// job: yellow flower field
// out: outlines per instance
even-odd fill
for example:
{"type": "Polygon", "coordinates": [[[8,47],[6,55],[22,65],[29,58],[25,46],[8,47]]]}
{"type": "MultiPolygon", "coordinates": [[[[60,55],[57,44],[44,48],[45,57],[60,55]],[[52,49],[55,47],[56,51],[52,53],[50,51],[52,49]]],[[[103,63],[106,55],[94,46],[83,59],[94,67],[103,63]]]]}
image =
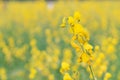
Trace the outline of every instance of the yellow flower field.
{"type": "Polygon", "coordinates": [[[66,0],[68,1],[26,1],[20,2],[14,1],[4,2],[0,1],[0,80],[120,80],[120,51],[120,37],[119,39],[120,33],[120,1],[72,1],[66,0]]]}

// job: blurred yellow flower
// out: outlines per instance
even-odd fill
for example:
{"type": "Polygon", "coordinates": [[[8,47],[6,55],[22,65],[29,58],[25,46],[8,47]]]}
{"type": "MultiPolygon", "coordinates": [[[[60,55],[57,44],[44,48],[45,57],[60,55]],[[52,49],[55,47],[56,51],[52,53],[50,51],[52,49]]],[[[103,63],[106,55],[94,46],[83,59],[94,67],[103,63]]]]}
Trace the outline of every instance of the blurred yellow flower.
{"type": "Polygon", "coordinates": [[[0,68],[0,80],[7,80],[7,76],[5,68],[0,68]]]}
{"type": "Polygon", "coordinates": [[[68,22],[72,27],[74,24],[74,18],[70,16],[69,18],[68,16],[68,22]]]}
{"type": "Polygon", "coordinates": [[[81,62],[88,63],[90,59],[89,55],[85,53],[81,53],[83,54],[78,58],[78,62],[81,62]]]}
{"type": "Polygon", "coordinates": [[[86,50],[90,50],[93,49],[93,46],[86,42],[84,45],[84,47],[86,50]]]}
{"type": "Polygon", "coordinates": [[[32,68],[31,67],[29,77],[30,79],[34,79],[37,72],[36,69],[32,68]]]}
{"type": "Polygon", "coordinates": [[[68,63],[64,62],[62,62],[60,72],[63,73],[66,71],[70,70],[70,65],[68,63]]]}
{"type": "Polygon", "coordinates": [[[110,80],[108,79],[112,77],[112,75],[111,74],[107,72],[105,75],[104,80],[110,80]]]}
{"type": "Polygon", "coordinates": [[[67,73],[66,72],[63,78],[63,80],[73,80],[69,74],[67,73]]]}
{"type": "Polygon", "coordinates": [[[79,23],[80,19],[81,16],[79,12],[75,12],[74,15],[74,19],[78,21],[79,23]]]}

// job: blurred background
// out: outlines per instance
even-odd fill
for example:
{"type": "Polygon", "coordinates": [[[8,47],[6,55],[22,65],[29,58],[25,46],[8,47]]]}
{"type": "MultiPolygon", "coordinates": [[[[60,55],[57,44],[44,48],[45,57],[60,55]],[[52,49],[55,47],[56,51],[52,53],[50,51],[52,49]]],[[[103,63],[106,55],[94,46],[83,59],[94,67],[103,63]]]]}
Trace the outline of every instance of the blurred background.
{"type": "Polygon", "coordinates": [[[62,22],[62,18],[65,16],[72,16],[76,10],[77,11],[80,12],[81,16],[81,21],[80,23],[89,31],[90,37],[90,45],[91,43],[96,50],[97,48],[97,52],[95,52],[96,57],[94,61],[93,62],[93,66],[95,73],[95,74],[98,79],[99,80],[103,80],[106,75],[107,72],[111,73],[112,77],[108,80],[120,80],[120,57],[120,41],[119,43],[120,37],[119,39],[120,33],[120,2],[118,1],[71,1],[67,0],[69,1],[23,1],[25,2],[19,1],[8,1],[0,2],[0,80],[62,80],[64,75],[60,74],[60,70],[61,62],[65,61],[69,63],[71,67],[70,70],[71,68],[70,74],[74,69],[78,69],[77,70],[80,74],[79,73],[80,80],[88,80],[89,78],[89,73],[85,66],[83,65],[78,64],[76,61],[77,56],[75,51],[71,46],[70,44],[71,34],[70,35],[67,28],[64,29],[59,27],[62,22]]]}

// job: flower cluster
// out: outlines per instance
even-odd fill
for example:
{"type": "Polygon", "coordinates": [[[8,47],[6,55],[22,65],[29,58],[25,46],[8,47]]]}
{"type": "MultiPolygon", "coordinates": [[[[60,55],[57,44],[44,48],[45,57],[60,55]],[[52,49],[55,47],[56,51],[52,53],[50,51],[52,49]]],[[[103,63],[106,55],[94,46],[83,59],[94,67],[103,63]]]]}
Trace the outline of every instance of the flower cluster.
{"type": "Polygon", "coordinates": [[[70,70],[70,65],[68,63],[64,62],[62,62],[60,72],[64,75],[63,80],[73,80],[71,76],[69,75],[68,70],[70,70]]]}
{"type": "MultiPolygon", "coordinates": [[[[75,12],[74,15],[75,16],[66,17],[68,18],[63,18],[63,20],[61,26],[62,28],[66,28],[64,27],[68,26],[70,31],[72,35],[71,43],[72,47],[76,49],[77,53],[79,53],[78,56],[78,62],[79,62],[82,63],[80,62],[87,63],[89,65],[91,70],[92,70],[91,65],[91,63],[94,57],[93,56],[93,49],[92,51],[93,47],[90,43],[89,45],[89,39],[90,39],[88,31],[80,24],[80,16],[79,12],[75,12]]],[[[93,76],[94,78],[94,75],[93,76]]]]}
{"type": "Polygon", "coordinates": [[[80,53],[78,60],[80,62],[84,62],[90,64],[93,58],[93,54],[92,53],[93,51],[92,50],[93,48],[91,44],[88,43],[90,42],[88,42],[90,38],[89,39],[89,34],[87,30],[80,24],[80,16],[79,12],[75,12],[73,17],[71,16],[67,18],[63,18],[63,23],[62,21],[61,27],[64,27],[68,25],[69,27],[69,29],[73,36],[72,35],[71,43],[72,47],[76,49],[77,52],[81,52],[80,53]]]}

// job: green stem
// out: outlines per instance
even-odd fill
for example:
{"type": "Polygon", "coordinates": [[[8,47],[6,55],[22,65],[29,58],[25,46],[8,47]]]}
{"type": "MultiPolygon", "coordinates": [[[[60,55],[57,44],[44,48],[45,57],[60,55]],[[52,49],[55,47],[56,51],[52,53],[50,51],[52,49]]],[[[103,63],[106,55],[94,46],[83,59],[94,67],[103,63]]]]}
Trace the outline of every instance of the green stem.
{"type": "Polygon", "coordinates": [[[90,70],[93,78],[93,80],[97,80],[97,78],[96,78],[91,65],[89,65],[90,70]]]}

